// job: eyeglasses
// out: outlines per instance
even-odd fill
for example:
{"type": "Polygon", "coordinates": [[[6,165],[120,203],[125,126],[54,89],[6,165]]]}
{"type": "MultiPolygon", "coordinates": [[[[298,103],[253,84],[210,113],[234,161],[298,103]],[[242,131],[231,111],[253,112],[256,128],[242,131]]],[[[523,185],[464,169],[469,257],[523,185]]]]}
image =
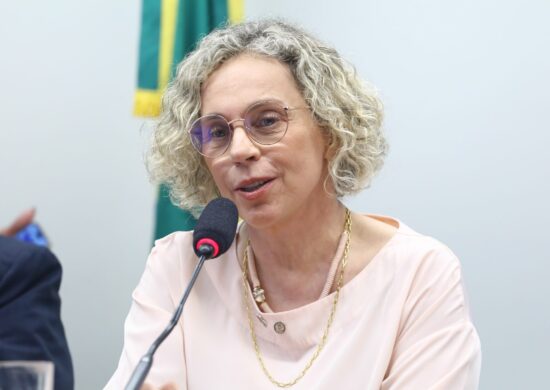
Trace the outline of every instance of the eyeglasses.
{"type": "Polygon", "coordinates": [[[234,130],[234,124],[241,120],[250,139],[259,144],[264,145],[272,145],[280,141],[286,133],[289,119],[288,115],[288,111],[302,108],[290,108],[277,101],[259,101],[247,108],[242,118],[239,118],[229,121],[221,115],[216,114],[208,115],[198,118],[192,125],[189,131],[191,142],[197,151],[202,155],[209,158],[217,157],[223,154],[228,149],[232,139],[234,130]]]}

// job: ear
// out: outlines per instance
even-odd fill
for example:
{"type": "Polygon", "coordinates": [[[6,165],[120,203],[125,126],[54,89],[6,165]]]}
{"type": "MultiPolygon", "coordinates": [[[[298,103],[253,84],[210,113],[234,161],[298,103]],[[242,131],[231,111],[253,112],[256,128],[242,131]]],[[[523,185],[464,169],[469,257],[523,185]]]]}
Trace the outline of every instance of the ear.
{"type": "Polygon", "coordinates": [[[334,138],[328,129],[323,129],[323,135],[325,142],[325,149],[324,156],[325,160],[330,161],[333,159],[336,154],[338,148],[334,138]]]}

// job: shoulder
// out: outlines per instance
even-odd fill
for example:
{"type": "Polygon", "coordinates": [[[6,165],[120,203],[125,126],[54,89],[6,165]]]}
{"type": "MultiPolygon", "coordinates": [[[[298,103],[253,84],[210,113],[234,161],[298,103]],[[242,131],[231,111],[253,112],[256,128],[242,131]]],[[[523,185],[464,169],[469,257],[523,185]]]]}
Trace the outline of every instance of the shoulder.
{"type": "Polygon", "coordinates": [[[393,232],[373,257],[372,263],[367,268],[384,276],[384,280],[392,280],[392,290],[397,292],[397,296],[413,298],[413,299],[428,295],[434,296],[452,288],[458,300],[466,306],[466,298],[464,292],[463,279],[460,261],[449,247],[435,238],[416,232],[401,221],[389,217],[369,216],[380,222],[393,227],[393,232]]]}
{"type": "Polygon", "coordinates": [[[387,245],[383,252],[382,260],[390,264],[396,281],[395,288],[399,289],[405,301],[405,308],[417,310],[424,305],[431,305],[443,300],[447,301],[447,308],[456,310],[457,318],[469,319],[469,307],[465,291],[461,265],[459,259],[449,247],[435,238],[418,233],[400,221],[399,228],[395,235],[387,245]]]}
{"type": "Polygon", "coordinates": [[[0,236],[0,264],[6,266],[25,264],[28,262],[35,262],[43,258],[51,262],[57,262],[57,260],[48,248],[27,243],[22,242],[10,237],[0,236]]]}
{"type": "Polygon", "coordinates": [[[39,285],[48,284],[58,289],[60,283],[62,270],[59,262],[53,253],[47,248],[21,242],[11,238],[0,237],[0,292],[0,304],[11,295],[10,291],[15,295],[39,285]]]}
{"type": "Polygon", "coordinates": [[[159,239],[155,240],[155,246],[169,246],[177,243],[188,242],[186,241],[192,242],[193,236],[193,231],[191,230],[189,231],[176,231],[163,237],[159,239]]]}
{"type": "Polygon", "coordinates": [[[170,234],[160,239],[156,240],[153,248],[152,248],[149,262],[153,261],[157,263],[160,263],[165,266],[178,263],[187,258],[192,257],[194,253],[192,249],[193,233],[192,231],[179,231],[170,234]]]}
{"type": "Polygon", "coordinates": [[[361,260],[356,262],[359,266],[359,271],[368,266],[371,261],[375,262],[377,267],[383,268],[388,273],[394,274],[404,278],[407,274],[411,276],[421,270],[428,268],[432,272],[443,269],[452,269],[459,270],[460,266],[457,256],[443,243],[432,237],[418,233],[397,219],[385,216],[371,215],[361,215],[356,218],[355,252],[357,258],[361,260]]]}
{"type": "Polygon", "coordinates": [[[382,232],[380,236],[383,244],[380,248],[380,254],[384,255],[383,257],[392,259],[396,262],[396,266],[407,268],[417,268],[423,265],[430,265],[434,267],[459,267],[459,262],[457,257],[447,245],[432,237],[418,232],[414,230],[401,221],[391,217],[375,215],[369,215],[371,221],[378,224],[377,229],[382,232]]]}
{"type": "Polygon", "coordinates": [[[192,231],[187,232],[174,232],[156,241],[147,260],[144,272],[137,287],[134,291],[134,298],[141,296],[145,297],[151,295],[162,293],[174,297],[180,294],[184,283],[190,276],[196,264],[196,257],[192,249],[192,231]]]}
{"type": "Polygon", "coordinates": [[[405,264],[409,263],[410,267],[414,269],[421,270],[427,268],[433,270],[453,270],[460,273],[460,263],[458,258],[452,250],[445,244],[433,237],[416,232],[400,221],[400,226],[396,234],[393,244],[393,250],[398,253],[405,264]]]}

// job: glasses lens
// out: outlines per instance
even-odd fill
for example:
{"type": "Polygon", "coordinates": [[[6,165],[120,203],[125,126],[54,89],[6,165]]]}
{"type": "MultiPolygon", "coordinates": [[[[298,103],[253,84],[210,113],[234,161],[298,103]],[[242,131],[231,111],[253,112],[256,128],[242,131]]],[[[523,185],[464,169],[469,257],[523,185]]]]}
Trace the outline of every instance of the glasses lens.
{"type": "Polygon", "coordinates": [[[268,145],[273,144],[281,140],[287,130],[288,122],[287,112],[284,106],[275,102],[263,102],[249,108],[245,116],[245,124],[249,131],[251,137],[260,144],[268,145]]]}
{"type": "Polygon", "coordinates": [[[221,155],[225,150],[229,142],[231,137],[229,125],[223,117],[216,115],[202,117],[195,121],[190,131],[191,141],[196,149],[205,156],[210,157],[221,155]]]}

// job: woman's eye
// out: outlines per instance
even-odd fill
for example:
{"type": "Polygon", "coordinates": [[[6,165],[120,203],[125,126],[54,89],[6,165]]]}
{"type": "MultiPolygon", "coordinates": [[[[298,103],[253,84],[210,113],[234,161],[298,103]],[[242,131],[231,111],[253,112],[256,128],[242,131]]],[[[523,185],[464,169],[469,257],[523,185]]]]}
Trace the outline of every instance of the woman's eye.
{"type": "Polygon", "coordinates": [[[259,118],[255,123],[255,127],[257,127],[262,128],[275,126],[279,121],[280,119],[278,115],[274,114],[268,114],[270,115],[265,115],[259,118]]]}
{"type": "Polygon", "coordinates": [[[209,131],[210,138],[212,139],[219,138],[223,138],[227,136],[227,132],[228,132],[227,128],[223,127],[212,127],[209,131]]]}

